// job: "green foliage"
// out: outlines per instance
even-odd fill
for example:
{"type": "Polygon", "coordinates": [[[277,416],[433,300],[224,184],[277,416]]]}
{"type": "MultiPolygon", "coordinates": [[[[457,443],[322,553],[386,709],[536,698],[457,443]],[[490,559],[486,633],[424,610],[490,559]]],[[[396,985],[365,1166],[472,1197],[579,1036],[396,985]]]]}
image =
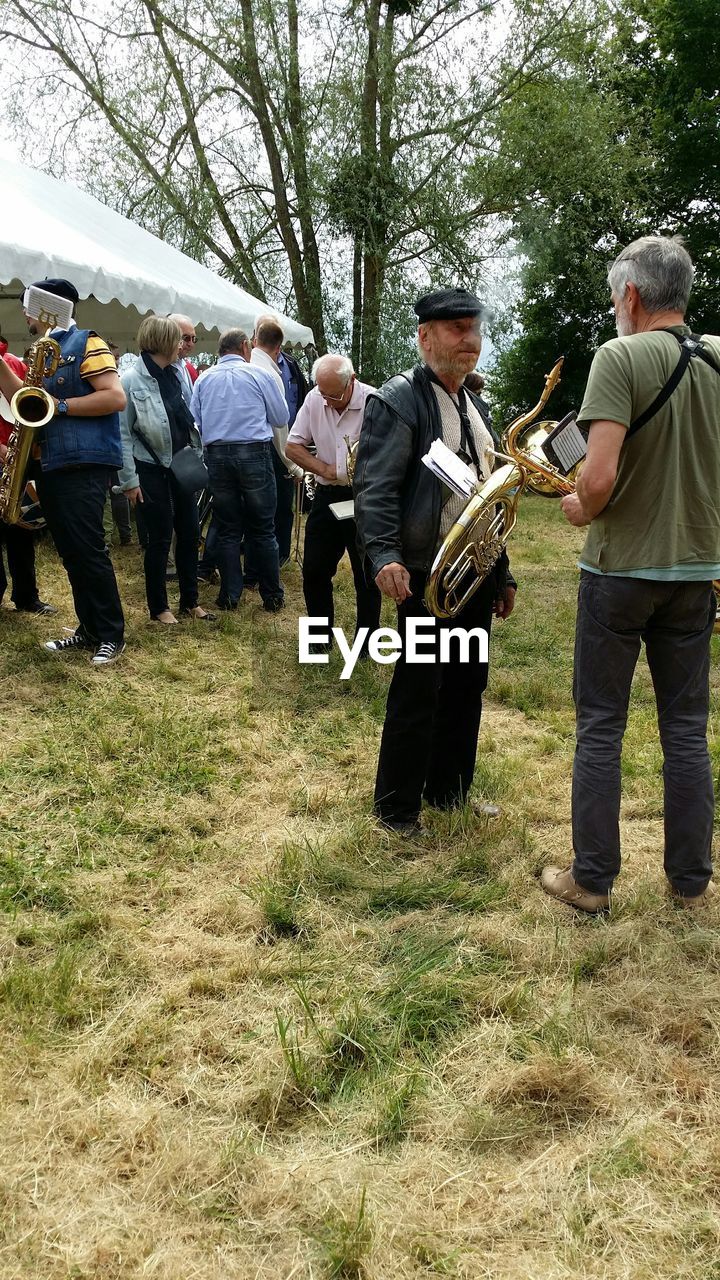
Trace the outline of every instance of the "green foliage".
{"type": "Polygon", "coordinates": [[[315,1236],[322,1247],[328,1280],[362,1280],[367,1274],[365,1265],[373,1240],[373,1229],[367,1212],[366,1189],[363,1187],[356,1211],[345,1212],[339,1209],[333,1209],[328,1212],[315,1236]]]}
{"type": "Polygon", "coordinates": [[[281,850],[277,871],[257,877],[251,882],[245,892],[260,908],[269,937],[283,937],[300,938],[306,932],[298,920],[298,909],[302,891],[305,860],[302,852],[287,844],[281,850]]]}
{"type": "Polygon", "coordinates": [[[407,1135],[412,1116],[413,1106],[420,1090],[420,1077],[415,1073],[409,1073],[398,1087],[392,1087],[382,1092],[379,1101],[373,1134],[379,1147],[390,1147],[402,1141],[407,1135]]]}
{"type": "Polygon", "coordinates": [[[51,863],[46,851],[25,847],[16,855],[6,853],[0,856],[0,910],[14,912],[20,910],[31,911],[38,908],[54,912],[66,912],[70,907],[70,899],[61,882],[62,871],[51,863]]]}
{"type": "Polygon", "coordinates": [[[105,994],[102,983],[92,982],[87,973],[85,952],[77,945],[71,943],[59,946],[50,964],[20,958],[11,963],[0,977],[0,1008],[4,1010],[5,1020],[14,1022],[28,1033],[44,1027],[56,1032],[66,1030],[82,1024],[102,1012],[105,994]]]}
{"type": "Polygon", "coordinates": [[[516,96],[502,115],[500,152],[508,174],[518,174],[517,204],[511,216],[512,234],[524,257],[520,300],[499,322],[495,335],[501,354],[489,384],[503,421],[535,402],[545,374],[559,354],[566,358],[562,382],[551,403],[552,418],[579,407],[594,349],[615,333],[606,280],[607,267],[618,249],[643,233],[683,234],[698,269],[689,317],[696,330],[717,332],[720,327],[720,206],[718,202],[718,136],[720,105],[716,91],[720,8],[717,0],[687,6],[680,0],[629,0],[609,15],[600,9],[599,35],[565,46],[567,58],[516,96]]]}
{"type": "Polygon", "coordinates": [[[484,885],[473,887],[462,880],[442,877],[421,878],[408,875],[382,886],[371,893],[368,900],[368,910],[372,913],[389,914],[442,907],[461,912],[465,911],[472,912],[483,911],[502,901],[506,893],[500,884],[488,880],[484,885]]]}

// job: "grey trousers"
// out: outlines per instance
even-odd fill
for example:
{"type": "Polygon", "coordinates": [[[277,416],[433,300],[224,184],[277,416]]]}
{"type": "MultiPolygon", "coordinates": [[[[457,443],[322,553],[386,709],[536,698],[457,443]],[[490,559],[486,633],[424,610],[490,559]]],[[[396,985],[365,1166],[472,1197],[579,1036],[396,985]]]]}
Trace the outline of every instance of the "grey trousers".
{"type": "Polygon", "coordinates": [[[660,737],[664,756],[664,868],[669,881],[678,892],[688,896],[702,893],[712,873],[711,852],[714,806],[713,785],[707,742],[709,703],[709,645],[716,611],[711,582],[668,582],[602,576],[582,571],[578,599],[573,693],[576,707],[576,749],[572,780],[573,876],[581,886],[595,893],[608,893],[620,869],[619,815],[621,790],[621,747],[626,724],[631,683],[643,640],[655,692],[660,737]]]}

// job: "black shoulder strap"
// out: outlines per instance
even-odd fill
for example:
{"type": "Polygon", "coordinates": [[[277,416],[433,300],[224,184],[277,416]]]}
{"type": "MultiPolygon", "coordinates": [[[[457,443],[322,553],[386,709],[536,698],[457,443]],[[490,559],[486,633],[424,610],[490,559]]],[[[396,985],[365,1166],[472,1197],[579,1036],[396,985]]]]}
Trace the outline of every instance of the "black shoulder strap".
{"type": "MultiPolygon", "coordinates": [[[[472,433],[472,429],[467,412],[467,401],[465,389],[462,385],[459,389],[457,403],[451,400],[458,413],[459,419],[461,443],[461,449],[467,458],[471,459],[478,473],[482,473],[478,452],[472,433]]],[[[434,372],[429,366],[425,366],[425,372],[429,381],[437,385],[448,394],[447,390],[434,372]]]]}
{"type": "MultiPolygon", "coordinates": [[[[135,425],[131,429],[131,434],[134,434],[141,442],[156,464],[161,467],[163,466],[157,454],[143,433],[135,425]]],[[[168,468],[162,468],[166,470],[168,468]]]]}
{"type": "Polygon", "coordinates": [[[681,346],[680,358],[670,377],[651,404],[639,417],[633,420],[627,432],[626,438],[632,436],[652,419],[673,394],[683,377],[692,359],[696,357],[700,358],[720,375],[720,367],[705,349],[699,336],[694,334],[681,336],[671,330],[665,330],[673,335],[681,346]]]}

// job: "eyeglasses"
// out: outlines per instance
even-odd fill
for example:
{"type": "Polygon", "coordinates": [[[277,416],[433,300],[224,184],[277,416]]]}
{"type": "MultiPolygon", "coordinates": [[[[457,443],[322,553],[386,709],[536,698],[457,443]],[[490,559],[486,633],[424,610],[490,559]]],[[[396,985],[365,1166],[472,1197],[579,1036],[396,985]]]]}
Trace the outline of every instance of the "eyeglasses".
{"type": "Polygon", "coordinates": [[[183,342],[194,344],[197,342],[197,338],[195,334],[182,334],[181,337],[183,342]]]}
{"type": "Polygon", "coordinates": [[[354,373],[341,394],[337,396],[332,396],[326,393],[320,392],[324,400],[329,402],[336,403],[342,401],[348,392],[348,389],[354,385],[355,376],[354,373]]]}

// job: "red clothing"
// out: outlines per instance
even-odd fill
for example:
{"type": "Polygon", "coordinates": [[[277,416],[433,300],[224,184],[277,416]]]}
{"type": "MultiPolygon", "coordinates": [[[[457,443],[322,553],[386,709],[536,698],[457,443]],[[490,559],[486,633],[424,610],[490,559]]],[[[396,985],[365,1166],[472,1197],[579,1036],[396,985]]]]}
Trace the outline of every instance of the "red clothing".
{"type": "Polygon", "coordinates": [[[190,378],[191,382],[194,383],[199,375],[198,374],[198,367],[194,366],[189,360],[185,362],[185,366],[190,378]]]}
{"type": "MultiPolygon", "coordinates": [[[[27,367],[22,360],[11,354],[7,353],[7,345],[3,340],[0,344],[0,354],[8,365],[16,375],[24,381],[27,371],[27,367]]],[[[14,427],[14,423],[0,412],[0,444],[7,444],[10,435],[14,427]]]]}

